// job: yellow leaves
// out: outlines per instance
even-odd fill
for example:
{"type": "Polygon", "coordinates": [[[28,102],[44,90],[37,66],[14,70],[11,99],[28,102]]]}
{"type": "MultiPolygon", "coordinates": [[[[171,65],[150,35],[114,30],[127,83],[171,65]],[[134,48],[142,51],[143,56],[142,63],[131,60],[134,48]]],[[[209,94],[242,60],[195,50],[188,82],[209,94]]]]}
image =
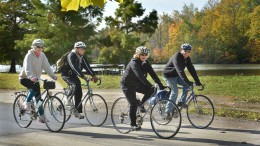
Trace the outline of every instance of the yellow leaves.
{"type": "MultiPolygon", "coordinates": [[[[90,5],[97,6],[103,8],[104,8],[104,4],[106,3],[106,0],[61,0],[61,3],[62,11],[69,11],[71,10],[78,11],[78,10],[80,6],[84,8],[85,8],[90,5]]],[[[124,1],[122,0],[114,0],[121,3],[124,1]]]]}

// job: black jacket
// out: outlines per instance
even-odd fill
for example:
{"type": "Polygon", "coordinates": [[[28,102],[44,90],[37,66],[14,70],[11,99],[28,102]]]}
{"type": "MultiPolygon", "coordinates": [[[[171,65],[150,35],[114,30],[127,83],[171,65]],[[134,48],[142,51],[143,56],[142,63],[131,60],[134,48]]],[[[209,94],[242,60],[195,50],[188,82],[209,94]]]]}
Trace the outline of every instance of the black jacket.
{"type": "Polygon", "coordinates": [[[84,77],[84,74],[82,72],[83,67],[87,72],[89,74],[92,76],[96,75],[90,66],[90,65],[84,56],[81,56],[81,57],[74,52],[72,51],[67,57],[66,61],[65,62],[65,66],[62,68],[61,73],[62,76],[75,76],[84,77]]]}
{"type": "Polygon", "coordinates": [[[126,68],[120,82],[122,86],[133,87],[137,87],[142,85],[148,87],[146,88],[151,88],[152,86],[152,84],[146,79],[147,75],[148,72],[149,74],[152,78],[160,87],[161,88],[163,88],[163,86],[160,80],[154,71],[151,65],[147,60],[143,62],[139,59],[134,59],[133,57],[129,63],[126,68]]]}
{"type": "Polygon", "coordinates": [[[179,52],[177,52],[172,56],[166,65],[163,72],[164,77],[168,78],[173,77],[178,77],[178,76],[188,84],[190,83],[190,82],[187,77],[184,70],[185,70],[186,66],[188,70],[192,76],[196,83],[197,84],[201,83],[198,77],[195,69],[191,61],[190,57],[188,57],[185,59],[183,55],[179,52]]]}

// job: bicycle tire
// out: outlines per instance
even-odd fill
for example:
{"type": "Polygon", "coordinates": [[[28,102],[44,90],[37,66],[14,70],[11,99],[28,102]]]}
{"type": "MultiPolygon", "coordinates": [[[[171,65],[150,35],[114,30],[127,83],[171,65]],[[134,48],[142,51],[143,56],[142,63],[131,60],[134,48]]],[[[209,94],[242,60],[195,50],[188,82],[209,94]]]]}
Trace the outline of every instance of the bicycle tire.
{"type": "Polygon", "coordinates": [[[180,111],[176,104],[175,104],[171,101],[167,99],[162,99],[152,107],[150,116],[150,120],[153,131],[155,132],[157,136],[164,139],[168,139],[173,137],[178,133],[181,126],[181,124],[182,120],[180,111]],[[167,108],[170,104],[173,107],[171,111],[167,112],[166,113],[167,108]]]}
{"type": "Polygon", "coordinates": [[[120,97],[113,103],[111,111],[111,117],[112,123],[115,128],[119,133],[126,134],[130,132],[131,130],[131,128],[130,123],[131,123],[129,115],[130,107],[130,106],[126,98],[124,97],[120,97]]]}
{"type": "Polygon", "coordinates": [[[190,99],[188,103],[187,112],[187,116],[190,123],[195,127],[199,129],[203,129],[206,128],[213,122],[214,118],[214,113],[215,113],[213,104],[211,100],[207,97],[203,95],[195,95],[195,97],[190,99]]]}
{"type": "Polygon", "coordinates": [[[51,97],[47,97],[43,104],[44,108],[44,116],[46,125],[50,131],[54,132],[58,132],[61,131],[64,126],[65,122],[66,115],[64,106],[62,102],[58,97],[54,96],[49,96],[51,97]]]}
{"type": "Polygon", "coordinates": [[[31,116],[30,112],[24,111],[22,111],[22,107],[21,107],[24,102],[26,98],[26,95],[22,94],[21,94],[17,96],[14,101],[13,108],[13,112],[14,118],[16,122],[19,126],[23,128],[27,128],[32,122],[31,116]]]}
{"type": "Polygon", "coordinates": [[[90,125],[95,126],[100,126],[104,124],[107,118],[108,114],[108,109],[107,104],[105,100],[101,95],[97,94],[93,94],[87,98],[84,104],[84,112],[86,119],[89,123],[90,125]]]}
{"type": "Polygon", "coordinates": [[[71,118],[72,112],[72,107],[66,106],[65,106],[67,99],[66,100],[67,96],[64,92],[57,92],[54,96],[58,97],[62,102],[65,107],[66,116],[65,121],[66,122],[71,118]]]}

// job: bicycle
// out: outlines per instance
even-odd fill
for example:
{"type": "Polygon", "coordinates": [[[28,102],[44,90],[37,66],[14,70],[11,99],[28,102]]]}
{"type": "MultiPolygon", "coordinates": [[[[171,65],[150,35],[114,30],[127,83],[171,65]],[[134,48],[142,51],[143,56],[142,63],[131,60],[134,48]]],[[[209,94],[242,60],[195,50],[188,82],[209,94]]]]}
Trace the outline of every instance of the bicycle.
{"type": "Polygon", "coordinates": [[[64,125],[65,121],[65,110],[64,106],[62,102],[58,97],[54,96],[51,95],[50,89],[55,89],[55,82],[41,79],[39,79],[43,81],[43,87],[45,90],[38,96],[32,99],[31,104],[31,110],[25,111],[22,107],[22,105],[26,99],[28,92],[28,91],[15,92],[14,94],[15,98],[13,106],[13,112],[14,118],[16,122],[20,127],[25,128],[29,127],[33,120],[37,120],[37,117],[39,117],[39,110],[36,105],[36,99],[40,99],[37,102],[42,101],[41,96],[46,93],[42,103],[38,106],[42,106],[44,110],[44,113],[45,123],[49,130],[53,132],[57,132],[61,131],[64,125]]]}
{"type": "MultiPolygon", "coordinates": [[[[137,114],[137,118],[136,122],[138,126],[142,126],[144,121],[145,116],[149,111],[150,113],[150,123],[155,134],[161,138],[166,139],[168,139],[174,137],[178,132],[181,126],[181,114],[176,104],[169,100],[165,98],[162,98],[159,96],[160,90],[157,94],[157,89],[158,87],[156,86],[154,93],[147,101],[141,105],[138,106],[136,116],[137,114]],[[149,105],[146,111],[146,112],[141,114],[140,109],[141,106],[147,105],[148,104],[149,105]],[[170,105],[173,107],[171,111],[166,112],[166,106],[167,106],[170,105]]],[[[120,98],[116,99],[112,106],[111,113],[112,124],[119,133],[126,134],[132,131],[130,124],[130,118],[129,116],[130,106],[126,98],[127,97],[118,97],[120,98]]]]}
{"type": "MultiPolygon", "coordinates": [[[[195,94],[194,89],[195,83],[194,86],[193,84],[189,90],[190,91],[191,91],[190,95],[186,98],[186,100],[183,104],[180,108],[179,108],[181,112],[183,108],[187,108],[187,116],[189,121],[195,128],[202,129],[206,128],[213,122],[214,118],[214,114],[215,112],[214,107],[212,102],[207,96],[203,95],[199,95],[195,94]]],[[[202,85],[200,89],[197,90],[201,91],[204,90],[204,85],[202,85]]],[[[177,87],[180,89],[182,89],[182,87],[177,87]]]]}
{"type": "MultiPolygon", "coordinates": [[[[87,87],[87,92],[82,99],[79,105],[76,108],[74,104],[65,108],[66,110],[66,117],[65,121],[67,122],[70,118],[72,114],[79,106],[85,99],[84,107],[83,105],[84,112],[86,119],[90,125],[95,126],[100,126],[104,124],[107,118],[108,114],[108,109],[107,104],[105,100],[101,95],[97,94],[93,94],[92,90],[90,87],[89,82],[92,80],[90,79],[86,80],[84,81],[86,81],[85,84],[80,84],[83,86],[87,87]]],[[[74,89],[75,88],[70,85],[69,84],[67,88],[64,88],[64,90],[65,91],[56,93],[55,96],[59,97],[63,102],[64,103],[66,103],[69,99],[73,104],[74,102],[73,101],[74,93],[73,95],[74,89]]],[[[99,79],[99,83],[96,85],[100,85],[101,83],[101,79],[99,79]]]]}

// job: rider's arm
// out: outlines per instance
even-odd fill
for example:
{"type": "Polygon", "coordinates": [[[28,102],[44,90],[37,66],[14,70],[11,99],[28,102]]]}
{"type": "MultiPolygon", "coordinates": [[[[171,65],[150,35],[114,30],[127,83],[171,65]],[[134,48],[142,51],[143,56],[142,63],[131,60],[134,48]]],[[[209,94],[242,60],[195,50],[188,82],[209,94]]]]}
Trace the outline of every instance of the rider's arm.
{"type": "Polygon", "coordinates": [[[79,66],[79,62],[77,56],[74,52],[71,52],[67,57],[67,61],[70,67],[79,77],[83,78],[84,76],[84,75],[81,70],[79,66]]]}
{"type": "Polygon", "coordinates": [[[32,56],[29,55],[31,54],[26,54],[26,55],[23,62],[23,66],[25,73],[27,77],[27,78],[31,79],[35,77],[33,74],[32,69],[33,68],[32,64],[33,60],[32,61],[32,56]]]}
{"type": "Polygon", "coordinates": [[[190,82],[187,77],[184,70],[185,68],[185,61],[182,55],[181,54],[178,54],[174,55],[173,59],[173,63],[177,73],[178,73],[179,77],[188,84],[190,83],[190,82]]]}
{"type": "Polygon", "coordinates": [[[95,77],[95,73],[90,66],[90,65],[85,57],[83,57],[82,60],[82,66],[87,72],[89,74],[93,77],[95,77]]]}
{"type": "Polygon", "coordinates": [[[56,77],[54,73],[53,74],[53,70],[52,70],[47,58],[45,54],[43,52],[42,54],[43,63],[42,61],[43,66],[42,67],[45,72],[53,79],[56,79],[56,77]]]}
{"type": "Polygon", "coordinates": [[[190,73],[195,81],[196,85],[201,85],[201,83],[199,79],[196,71],[191,61],[190,57],[188,57],[187,60],[187,68],[190,73]]]}
{"type": "Polygon", "coordinates": [[[145,62],[146,63],[142,65],[146,68],[147,71],[155,82],[159,85],[160,89],[164,88],[164,87],[159,78],[153,69],[151,65],[147,59],[145,62]]]}
{"type": "Polygon", "coordinates": [[[145,77],[141,70],[141,65],[137,63],[137,62],[136,60],[132,60],[130,63],[130,66],[135,75],[141,82],[141,84],[142,82],[145,86],[152,87],[152,85],[145,77]]]}

